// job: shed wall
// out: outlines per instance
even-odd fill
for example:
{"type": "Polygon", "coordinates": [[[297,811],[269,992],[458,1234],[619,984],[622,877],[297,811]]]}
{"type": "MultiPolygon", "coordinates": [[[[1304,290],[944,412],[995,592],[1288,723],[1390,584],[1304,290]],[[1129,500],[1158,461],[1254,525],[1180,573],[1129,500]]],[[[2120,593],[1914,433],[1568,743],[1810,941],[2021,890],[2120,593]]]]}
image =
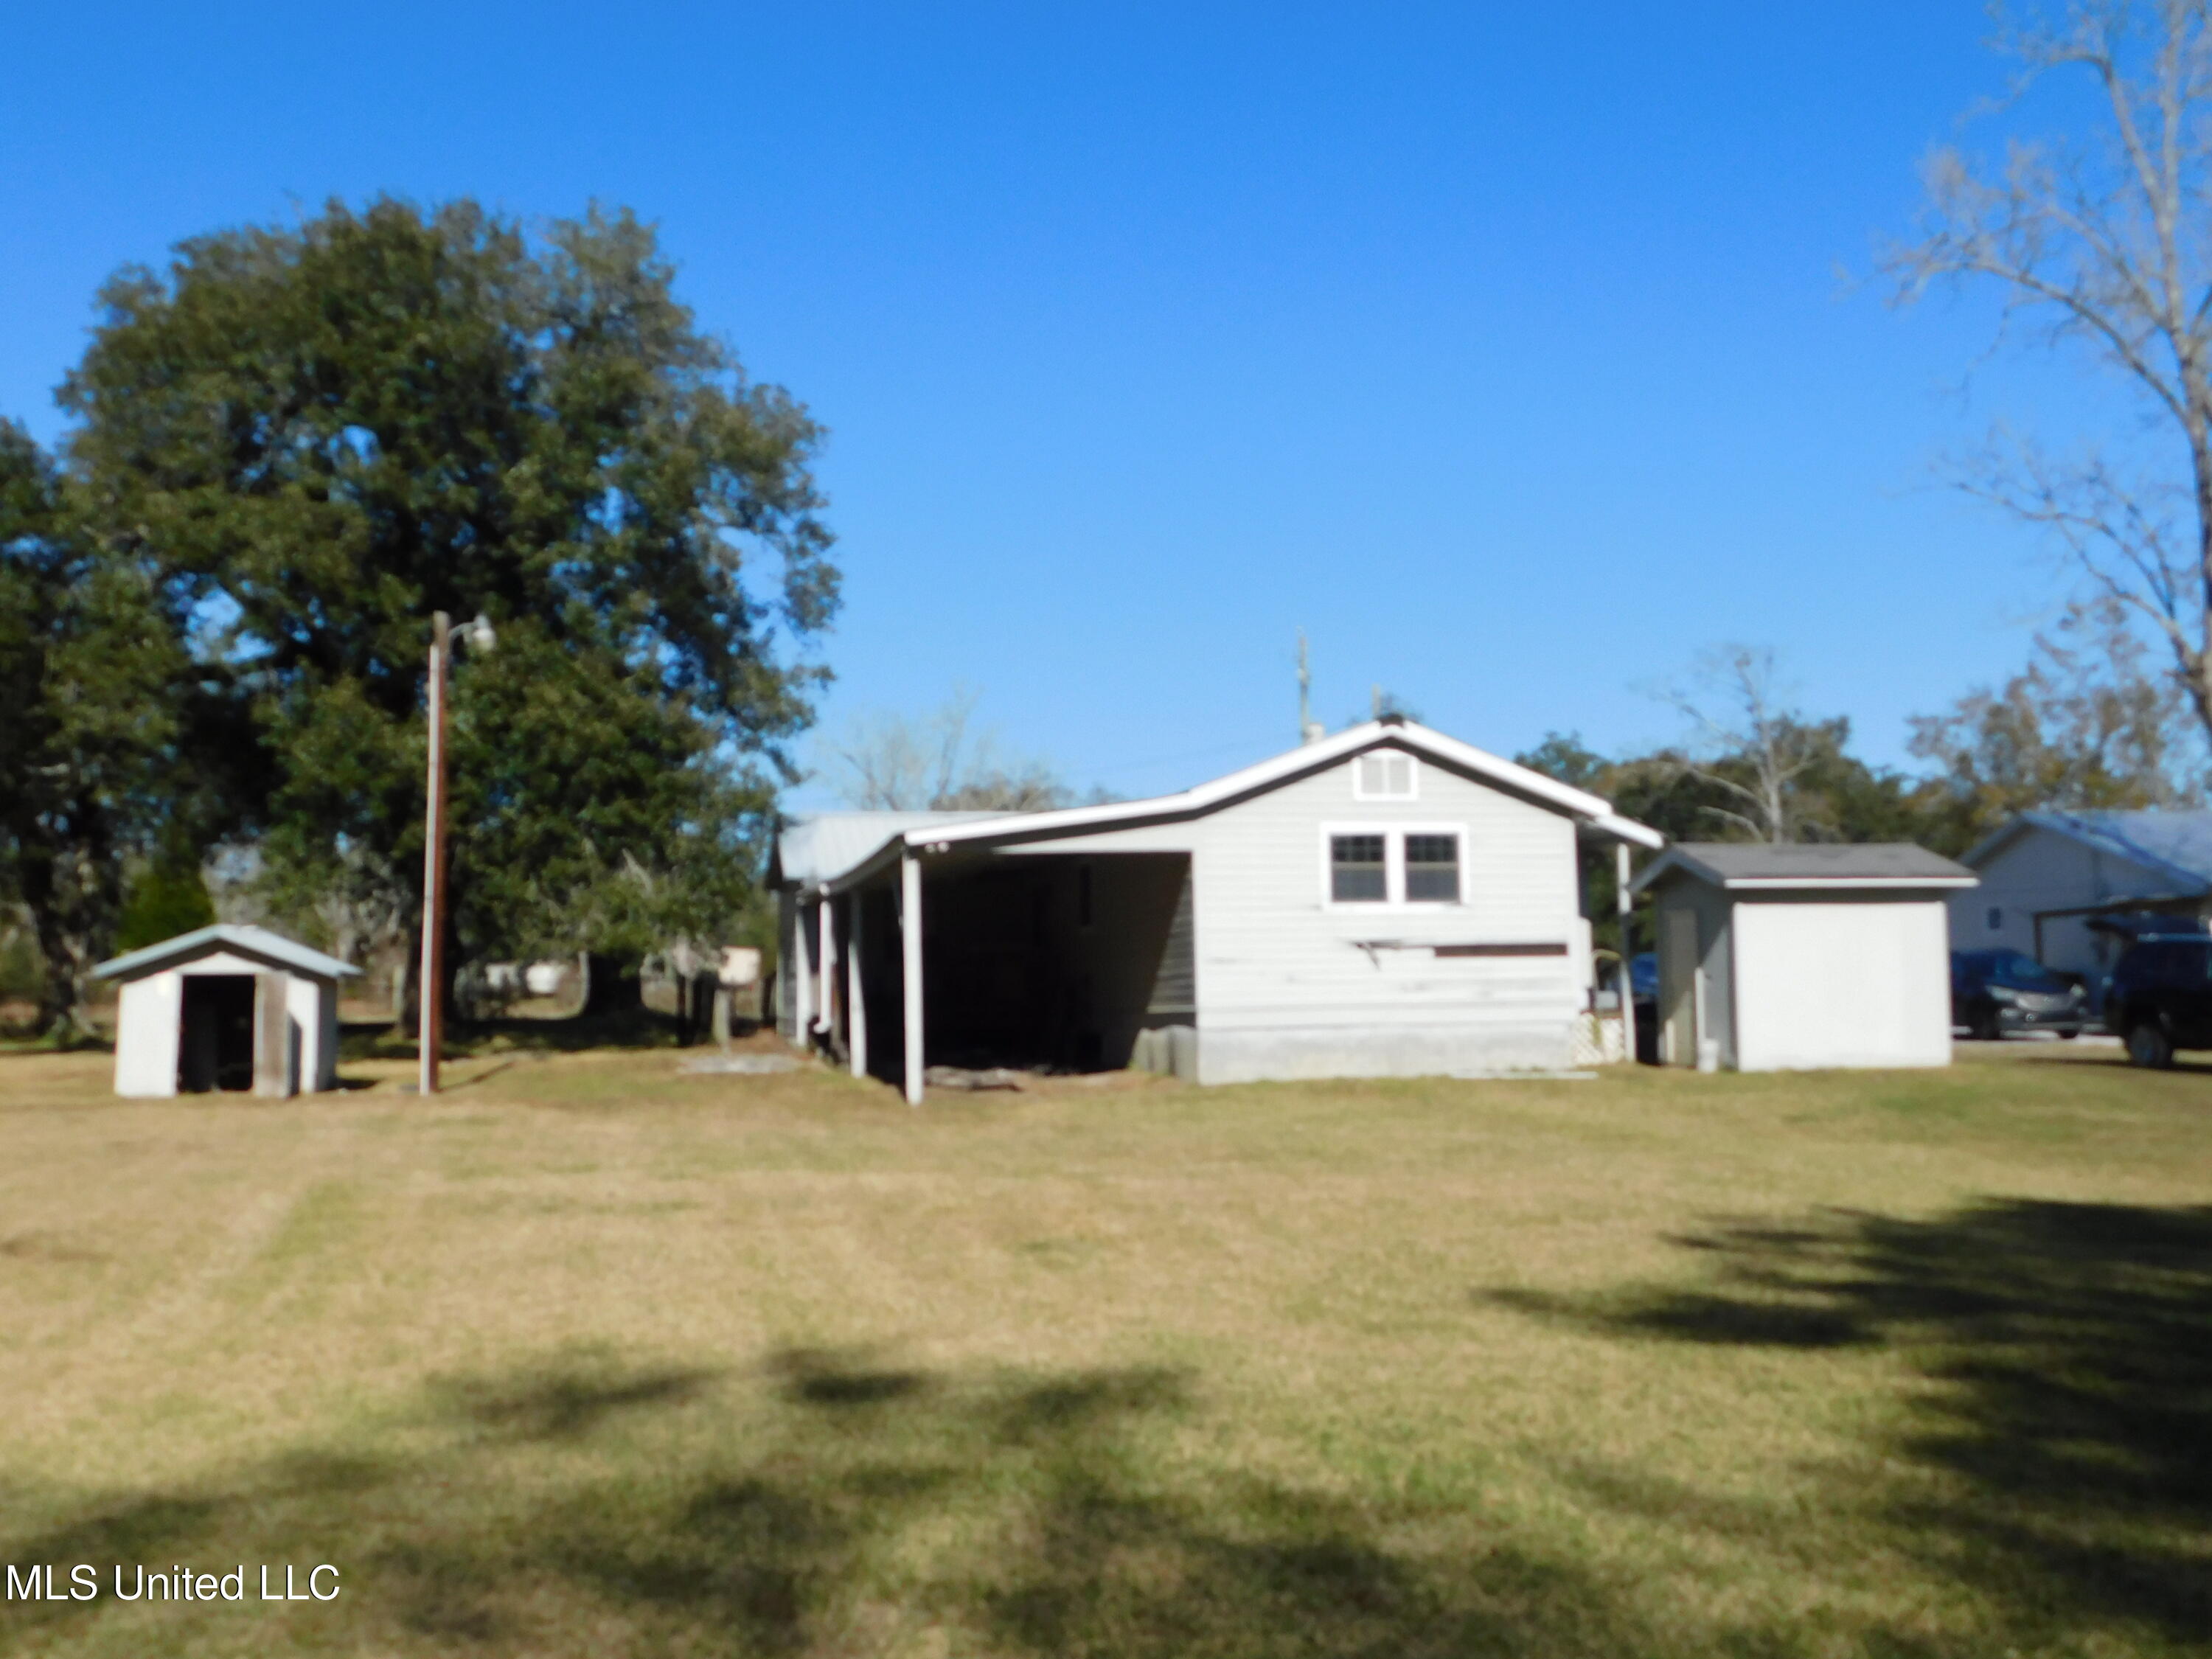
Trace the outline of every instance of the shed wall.
{"type": "Polygon", "coordinates": [[[1738,1066],[1747,1071],[1840,1066],[1929,1066],[1948,1065],[1950,1056],[1948,910],[1943,900],[1820,902],[1743,896],[1733,906],[1738,1066]]]}
{"type": "Polygon", "coordinates": [[[1698,1042],[1709,1039],[1717,1043],[1717,1062],[1726,1067],[1738,1065],[1732,908],[1725,894],[1708,883],[1678,875],[1664,878],[1655,897],[1655,935],[1659,943],[1661,980],[1662,1060],[1668,1064],[1693,1067],[1698,1062],[1698,1042]],[[1694,945],[1686,957],[1678,957],[1676,925],[1693,928],[1694,945]],[[1670,924],[1668,917],[1687,916],[1687,924],[1670,924]]]}
{"type": "Polygon", "coordinates": [[[172,969],[123,983],[118,993],[114,1089],[118,1097],[157,1097],[176,1095],[182,981],[179,973],[172,969]]]}

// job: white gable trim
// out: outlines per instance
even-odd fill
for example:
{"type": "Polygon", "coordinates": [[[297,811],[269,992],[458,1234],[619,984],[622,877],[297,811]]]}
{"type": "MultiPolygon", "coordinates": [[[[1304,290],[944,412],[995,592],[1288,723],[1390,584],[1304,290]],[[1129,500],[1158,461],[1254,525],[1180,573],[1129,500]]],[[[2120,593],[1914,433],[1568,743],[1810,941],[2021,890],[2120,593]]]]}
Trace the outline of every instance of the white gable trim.
{"type": "Polygon", "coordinates": [[[1614,813],[1609,802],[1413,722],[1370,721],[1173,795],[917,829],[891,837],[874,854],[821,884],[819,891],[840,893],[880,873],[892,860],[909,851],[945,849],[968,842],[1006,846],[1124,824],[1194,817],[1334,764],[1372,748],[1395,745],[1534,799],[1604,834],[1656,850],[1665,844],[1661,833],[1614,813]]]}
{"type": "Polygon", "coordinates": [[[93,970],[94,977],[103,979],[131,978],[191,958],[226,948],[270,964],[317,976],[333,979],[360,975],[361,969],[267,929],[250,925],[217,923],[104,962],[93,970]]]}

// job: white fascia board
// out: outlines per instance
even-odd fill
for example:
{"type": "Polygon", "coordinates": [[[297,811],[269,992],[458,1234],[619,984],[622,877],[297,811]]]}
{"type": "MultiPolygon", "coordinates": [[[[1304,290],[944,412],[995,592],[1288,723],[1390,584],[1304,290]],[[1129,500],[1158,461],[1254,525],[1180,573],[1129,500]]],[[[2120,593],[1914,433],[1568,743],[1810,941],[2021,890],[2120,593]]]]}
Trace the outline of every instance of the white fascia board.
{"type": "Polygon", "coordinates": [[[1728,890],[1893,890],[1968,889],[1980,885],[1979,877],[1896,876],[1893,877],[1779,877],[1730,878],[1721,884],[1728,890]]]}
{"type": "Polygon", "coordinates": [[[1668,849],[1632,883],[1632,893],[1643,893],[1669,872],[1680,870],[1726,891],[1964,890],[1980,885],[1979,876],[1787,877],[1727,877],[1677,848],[1668,849]]]}
{"type": "Polygon", "coordinates": [[[108,960],[92,969],[94,979],[124,978],[155,970],[172,962],[181,962],[217,944],[270,965],[334,979],[361,975],[362,969],[275,933],[252,925],[215,923],[108,960]]]}
{"type": "Polygon", "coordinates": [[[874,878],[908,851],[939,850],[969,842],[1003,843],[1053,838],[1073,832],[1197,815],[1217,805],[1379,746],[1396,744],[1532,796],[1605,833],[1656,850],[1665,844],[1661,833],[1614,813],[1609,802],[1417,724],[1370,721],[1317,743],[1304,745],[1178,793],[1137,800],[918,828],[891,837],[874,853],[817,887],[822,895],[842,893],[874,878]]]}
{"type": "Polygon", "coordinates": [[[902,837],[911,848],[948,846],[965,842],[1042,837],[1073,830],[1193,814],[1376,747],[1395,744],[1523,792],[1616,835],[1654,847],[1663,844],[1663,836],[1614,814],[1609,802],[1416,724],[1370,721],[1312,744],[1306,744],[1179,793],[1139,800],[1020,815],[1019,818],[917,829],[902,837]]]}
{"type": "Polygon", "coordinates": [[[1589,827],[1595,831],[1653,850],[1662,849],[1666,845],[1666,837],[1662,833],[1635,821],[1609,811],[1590,821],[1589,827]]]}

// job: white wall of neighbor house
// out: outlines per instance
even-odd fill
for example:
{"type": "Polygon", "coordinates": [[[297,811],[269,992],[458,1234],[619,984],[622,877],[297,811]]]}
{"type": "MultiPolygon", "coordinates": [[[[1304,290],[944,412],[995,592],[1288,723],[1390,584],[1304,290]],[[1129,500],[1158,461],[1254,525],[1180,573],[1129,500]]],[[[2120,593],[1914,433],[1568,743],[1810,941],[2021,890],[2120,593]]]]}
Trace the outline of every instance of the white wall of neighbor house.
{"type": "Polygon", "coordinates": [[[1357,757],[1190,821],[1040,843],[1037,852],[1187,850],[1192,854],[1200,1081],[1211,1084],[1281,1078],[1431,1074],[1462,1071],[1559,1067],[1565,1063],[1588,972],[1588,929],[1580,915],[1575,824],[1569,816],[1419,757],[1409,798],[1377,799],[1360,790],[1357,757]],[[1449,832],[1461,837],[1460,898],[1456,903],[1336,902],[1329,897],[1329,836],[1370,830],[1387,837],[1449,832]],[[1559,956],[1437,957],[1437,945],[1518,945],[1563,946],[1559,956]]]}
{"type": "Polygon", "coordinates": [[[2008,948],[2039,957],[2048,966],[2096,978],[2109,969],[2114,948],[2107,936],[2091,933],[2079,918],[2047,917],[2038,939],[2035,913],[2099,905],[2113,900],[2154,896],[2172,891],[2172,878],[2048,829],[2029,824],[1977,866],[1982,885],[1949,896],[1952,948],[1961,951],[2008,948]]]}
{"type": "Polygon", "coordinates": [[[1732,915],[1736,1064],[1744,1070],[1948,1066],[1951,1056],[1948,909],[1943,900],[1806,902],[1800,896],[1771,901],[1738,895],[1732,915]]]}

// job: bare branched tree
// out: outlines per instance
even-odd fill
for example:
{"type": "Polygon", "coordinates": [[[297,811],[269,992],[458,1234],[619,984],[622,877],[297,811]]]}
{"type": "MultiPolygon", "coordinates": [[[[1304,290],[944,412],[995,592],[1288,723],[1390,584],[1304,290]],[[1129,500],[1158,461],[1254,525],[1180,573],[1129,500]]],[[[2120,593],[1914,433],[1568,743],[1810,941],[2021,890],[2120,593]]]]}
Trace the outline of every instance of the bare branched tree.
{"type": "Polygon", "coordinates": [[[2000,442],[1960,476],[1962,486],[2054,535],[2100,596],[2124,608],[2162,645],[2197,720],[2212,733],[2212,0],[2072,0],[2061,13],[2039,12],[2002,22],[1996,46],[2020,65],[2016,94],[2049,76],[2086,78],[2098,94],[2099,128],[2088,136],[2044,144],[2014,142],[2001,163],[1979,163],[1954,147],[1937,150],[1923,169],[1928,203],[1921,240],[1888,250],[1883,262],[1904,301],[1940,285],[1992,286],[2006,298],[2006,332],[2022,328],[2045,345],[2087,349],[2145,403],[2152,430],[2171,441],[2139,459],[2056,459],[2027,442],[2000,442]]]}
{"type": "Polygon", "coordinates": [[[1732,804],[1707,805],[1706,811],[1751,839],[1783,844],[1796,839],[1808,828],[1795,811],[1793,783],[1819,758],[1808,726],[1781,704],[1774,654],[1767,648],[1730,643],[1702,653],[1687,684],[1663,689],[1659,695],[1688,719],[1693,733],[1688,751],[1666,763],[1705,783],[1732,804]]]}
{"type": "Polygon", "coordinates": [[[2072,605],[2053,629],[2038,635],[2028,666],[2000,688],[1977,687],[1945,714],[1913,718],[1911,751],[1939,765],[1945,787],[1974,811],[1977,828],[1987,830],[2022,809],[2177,808],[2202,803],[2205,777],[2204,739],[2178,683],[2147,672],[2141,659],[2148,648],[2129,627],[2118,601],[2100,596],[2072,605]]]}
{"type": "Polygon", "coordinates": [[[849,805],[871,810],[933,810],[1038,811],[1069,804],[1071,793],[1047,764],[1004,756],[994,733],[973,729],[975,692],[957,687],[938,710],[916,718],[884,711],[854,719],[840,737],[826,744],[833,781],[849,805]]]}

